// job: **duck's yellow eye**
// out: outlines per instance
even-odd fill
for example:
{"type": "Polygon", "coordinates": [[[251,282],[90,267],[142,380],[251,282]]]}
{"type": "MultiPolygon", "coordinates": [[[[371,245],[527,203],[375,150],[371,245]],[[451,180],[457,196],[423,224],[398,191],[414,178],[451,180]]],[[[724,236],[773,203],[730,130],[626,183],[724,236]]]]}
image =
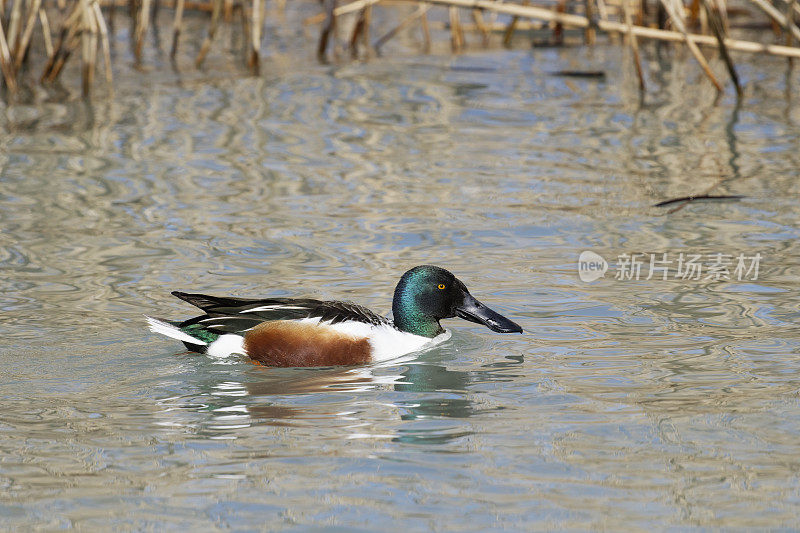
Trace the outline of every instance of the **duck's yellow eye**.
{"type": "Polygon", "coordinates": [[[445,284],[439,284],[438,287],[438,289],[442,290],[445,289],[445,284]]]}

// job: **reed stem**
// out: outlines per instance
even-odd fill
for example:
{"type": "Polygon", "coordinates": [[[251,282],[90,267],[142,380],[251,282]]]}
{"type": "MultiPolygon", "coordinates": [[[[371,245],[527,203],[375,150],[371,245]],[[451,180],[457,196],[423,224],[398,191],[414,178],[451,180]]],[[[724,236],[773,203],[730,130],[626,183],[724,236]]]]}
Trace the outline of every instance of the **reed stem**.
{"type": "Polygon", "coordinates": [[[680,4],[680,12],[676,4],[681,0],[661,0],[673,23],[684,36],[684,40],[693,55],[700,65],[703,70],[718,92],[723,92],[723,87],[714,74],[696,43],[691,40],[684,24],[682,9],[684,5],[680,4]]]}
{"type": "Polygon", "coordinates": [[[43,40],[46,54],[48,57],[52,55],[53,51],[53,47],[50,26],[48,18],[46,12],[44,8],[40,7],[39,12],[39,16],[40,22],[42,29],[43,40]]]}
{"type": "Polygon", "coordinates": [[[458,9],[457,7],[451,6],[449,9],[449,14],[451,34],[451,47],[454,52],[460,52],[464,47],[465,42],[463,30],[461,28],[458,9]]]}
{"type": "Polygon", "coordinates": [[[720,11],[718,4],[714,9],[709,3],[715,0],[701,0],[708,19],[709,24],[719,44],[719,50],[736,90],[737,96],[741,98],[743,93],[735,67],[724,40],[725,34],[724,24],[719,13],[720,11]]]}
{"type": "Polygon", "coordinates": [[[149,26],[152,0],[141,0],[137,26],[135,32],[135,47],[134,51],[135,59],[137,65],[141,65],[141,57],[144,40],[146,34],[149,26]]]}
{"type": "Polygon", "coordinates": [[[0,25],[0,68],[2,71],[6,86],[13,95],[17,90],[16,78],[11,61],[11,54],[1,22],[0,25]]]}
{"type": "MultiPolygon", "coordinates": [[[[455,5],[460,7],[477,8],[522,17],[562,23],[566,26],[585,28],[589,25],[589,21],[583,16],[564,13],[558,13],[539,7],[508,4],[501,3],[490,0],[425,0],[432,4],[439,5],[455,5]]],[[[718,43],[715,37],[707,35],[686,34],[679,32],[634,25],[631,29],[632,33],[638,37],[674,42],[684,42],[688,40],[698,45],[706,45],[717,47],[718,43]]],[[[793,57],[800,57],[800,48],[758,43],[750,41],[737,40],[726,38],[725,43],[729,50],[756,53],[763,53],[780,56],[793,57]]],[[[608,20],[599,20],[598,27],[603,31],[623,34],[627,33],[627,27],[624,23],[608,20]]]]}
{"type": "Polygon", "coordinates": [[[41,0],[33,0],[32,5],[29,9],[27,18],[20,42],[16,49],[16,55],[14,59],[14,69],[18,72],[20,68],[31,38],[39,9],[41,4],[41,0]]]}
{"type": "Polygon", "coordinates": [[[185,3],[185,0],[177,0],[175,4],[175,11],[173,25],[173,35],[170,53],[170,58],[174,61],[177,51],[179,43],[180,34],[182,30],[182,21],[185,3]]]}
{"type": "Polygon", "coordinates": [[[253,0],[251,19],[250,40],[250,52],[248,60],[248,66],[257,74],[259,69],[260,59],[261,38],[263,1],[261,0],[253,0]]]}
{"type": "Polygon", "coordinates": [[[113,77],[111,64],[110,45],[107,25],[106,24],[98,1],[92,1],[92,7],[95,17],[96,22],[101,38],[101,42],[103,50],[106,82],[109,93],[113,93],[113,77]]]}
{"type": "Polygon", "coordinates": [[[200,50],[196,58],[195,63],[196,69],[201,67],[210,48],[218,27],[222,10],[224,0],[213,0],[213,7],[210,25],[207,35],[203,42],[200,50]]]}
{"type": "MultiPolygon", "coordinates": [[[[471,10],[473,20],[482,37],[482,44],[484,48],[488,48],[489,44],[490,34],[489,29],[485,22],[483,18],[482,11],[477,9],[471,10]]],[[[465,29],[462,24],[462,32],[465,29]]]]}
{"type": "Polygon", "coordinates": [[[642,94],[646,91],[644,76],[639,51],[637,38],[636,37],[632,30],[633,26],[630,10],[629,0],[622,0],[621,4],[626,24],[628,27],[628,31],[627,36],[632,53],[639,83],[640,94],[642,94]]]}
{"type": "Polygon", "coordinates": [[[794,36],[794,38],[800,40],[800,29],[793,23],[791,19],[786,17],[782,14],[770,4],[764,0],[749,0],[752,2],[763,11],[782,28],[784,28],[794,36]]]}

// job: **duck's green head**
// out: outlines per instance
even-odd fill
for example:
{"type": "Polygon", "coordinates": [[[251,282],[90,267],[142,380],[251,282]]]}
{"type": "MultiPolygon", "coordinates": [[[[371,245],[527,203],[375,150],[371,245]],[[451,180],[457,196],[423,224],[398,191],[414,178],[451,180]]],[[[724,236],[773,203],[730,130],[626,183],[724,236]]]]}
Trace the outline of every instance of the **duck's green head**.
{"type": "Polygon", "coordinates": [[[392,309],[396,327],[402,331],[426,337],[434,337],[444,331],[439,323],[439,319],[458,317],[487,326],[491,330],[503,333],[522,332],[522,328],[517,324],[487,307],[471,296],[465,285],[450,272],[440,267],[429,265],[413,267],[402,276],[395,290],[392,309]]]}

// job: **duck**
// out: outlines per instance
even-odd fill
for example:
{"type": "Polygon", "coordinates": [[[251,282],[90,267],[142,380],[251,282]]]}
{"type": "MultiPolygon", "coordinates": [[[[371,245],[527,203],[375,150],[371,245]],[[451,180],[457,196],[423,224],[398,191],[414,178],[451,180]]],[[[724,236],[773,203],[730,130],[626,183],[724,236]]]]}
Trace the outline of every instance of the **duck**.
{"type": "Polygon", "coordinates": [[[274,367],[312,367],[366,364],[385,361],[428,349],[448,339],[451,334],[440,325],[440,320],[457,317],[480,324],[498,333],[522,333],[523,329],[516,323],[486,306],[471,295],[464,283],[446,269],[432,265],[419,265],[402,274],[394,292],[391,319],[380,315],[363,306],[348,301],[325,301],[301,298],[247,298],[221,297],[175,291],[170,294],[201,309],[204,314],[182,321],[172,321],[146,316],[150,331],[184,342],[188,350],[214,357],[247,356],[257,364],[274,367]]]}

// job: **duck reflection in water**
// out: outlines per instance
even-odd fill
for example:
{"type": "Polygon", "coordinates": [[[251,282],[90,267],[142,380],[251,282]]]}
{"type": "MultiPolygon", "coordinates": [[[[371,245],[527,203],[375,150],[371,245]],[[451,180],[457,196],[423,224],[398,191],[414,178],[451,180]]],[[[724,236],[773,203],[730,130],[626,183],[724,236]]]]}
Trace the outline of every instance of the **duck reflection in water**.
{"type": "Polygon", "coordinates": [[[421,361],[413,359],[358,368],[272,369],[254,368],[247,374],[262,379],[237,383],[235,394],[231,394],[233,383],[227,382],[204,386],[215,399],[212,411],[226,413],[237,405],[252,425],[293,426],[318,420],[342,420],[348,428],[357,428],[355,435],[364,438],[390,438],[397,441],[417,443],[443,443],[469,434],[468,425],[434,422],[443,419],[465,419],[503,407],[486,408],[475,404],[469,391],[475,383],[513,379],[507,368],[520,364],[522,359],[507,359],[478,370],[451,370],[436,361],[438,354],[431,354],[431,360],[421,361]],[[398,421],[412,422],[392,428],[392,434],[371,435],[366,429],[375,421],[364,412],[374,406],[394,408],[398,421]],[[353,397],[346,393],[365,393],[371,391],[391,393],[391,402],[369,400],[362,394],[353,397]],[[291,397],[321,395],[309,404],[299,406],[291,397]]]}

